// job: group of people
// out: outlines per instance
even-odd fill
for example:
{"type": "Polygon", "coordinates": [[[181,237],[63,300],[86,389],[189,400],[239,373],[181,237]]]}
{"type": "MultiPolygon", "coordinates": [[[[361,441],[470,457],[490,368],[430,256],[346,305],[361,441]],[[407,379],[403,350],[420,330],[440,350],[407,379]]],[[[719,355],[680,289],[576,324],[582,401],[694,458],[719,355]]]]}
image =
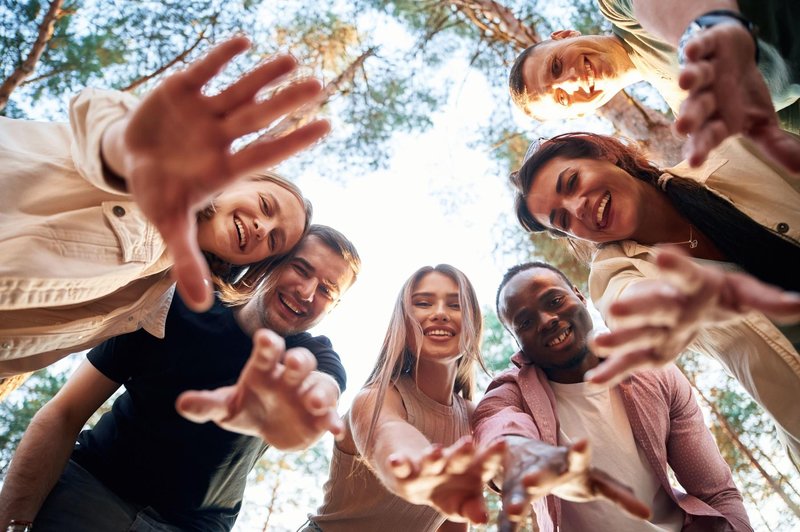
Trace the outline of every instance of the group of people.
{"type": "Polygon", "coordinates": [[[312,78],[281,82],[297,65],[290,56],[275,57],[210,97],[202,89],[234,56],[248,48],[243,36],[226,41],[138,101],[128,95],[86,89],[71,102],[69,125],[0,119],[1,182],[0,232],[0,378],[33,371],[79,349],[93,348],[63,388],[35,415],[13,458],[0,493],[0,525],[33,523],[36,530],[230,530],[240,510],[247,474],[267,448],[304,449],[328,431],[337,436],[322,503],[299,528],[304,531],[459,530],[487,521],[486,486],[502,494],[499,530],[511,530],[533,510],[540,530],[751,530],[742,499],[708,429],[688,382],[672,362],[689,348],[716,358],[772,417],[792,462],[800,466],[800,418],[789,399],[800,391],[800,286],[800,170],[798,49],[791,34],[795,3],[775,1],[757,9],[732,0],[667,2],[604,0],[597,2],[614,29],[612,36],[583,36],[565,29],[521,53],[508,76],[512,100],[536,119],[551,119],[591,112],[630,82],[649,79],[677,114],[676,130],[689,134],[686,162],[659,169],[631,142],[589,133],[570,133],[534,143],[510,180],[515,192],[514,211],[523,228],[565,240],[591,267],[589,291],[611,331],[594,335],[587,299],[562,272],[547,263],[531,262],[511,267],[500,282],[495,303],[498,317],[520,349],[475,404],[484,317],[472,284],[458,268],[444,264],[417,269],[401,287],[374,368],[344,418],[337,415],[337,401],[347,382],[341,360],[328,338],[307,333],[329,313],[357,278],[362,264],[354,244],[336,229],[311,222],[312,208],[296,185],[265,169],[324,137],[328,121],[313,121],[286,135],[241,146],[236,142],[317,97],[321,86],[312,78]],[[122,386],[125,390],[91,429],[82,430],[90,416],[122,386]],[[770,31],[754,33],[753,16],[770,31]],[[684,491],[670,483],[670,468],[684,491]]]}

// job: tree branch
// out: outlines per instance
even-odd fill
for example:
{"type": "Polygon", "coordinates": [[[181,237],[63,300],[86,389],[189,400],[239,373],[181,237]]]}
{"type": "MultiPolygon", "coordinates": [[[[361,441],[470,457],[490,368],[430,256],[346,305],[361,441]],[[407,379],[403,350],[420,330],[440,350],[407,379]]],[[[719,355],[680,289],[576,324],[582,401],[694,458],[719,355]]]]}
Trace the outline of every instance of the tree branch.
{"type": "Polygon", "coordinates": [[[150,80],[158,76],[179,62],[183,62],[190,53],[204,40],[207,27],[201,31],[193,44],[175,57],[170,61],[151,73],[135,80],[127,86],[120,90],[124,92],[129,92],[150,80]]]}

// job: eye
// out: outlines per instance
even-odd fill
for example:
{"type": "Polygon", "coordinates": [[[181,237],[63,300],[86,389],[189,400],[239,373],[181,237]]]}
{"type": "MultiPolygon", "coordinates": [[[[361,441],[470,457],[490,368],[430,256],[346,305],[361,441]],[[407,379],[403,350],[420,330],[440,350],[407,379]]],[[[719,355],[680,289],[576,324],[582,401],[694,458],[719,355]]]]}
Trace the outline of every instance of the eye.
{"type": "Polygon", "coordinates": [[[523,331],[527,329],[531,326],[531,320],[529,319],[525,319],[517,325],[517,330],[519,331],[523,331]]]}
{"type": "Polygon", "coordinates": [[[556,99],[558,104],[565,107],[568,107],[570,102],[569,101],[569,97],[566,92],[561,89],[558,89],[556,93],[556,99]]]}
{"type": "Polygon", "coordinates": [[[562,63],[560,59],[558,58],[554,58],[551,64],[551,73],[554,78],[558,78],[561,74],[562,70],[562,63]]]}
{"type": "Polygon", "coordinates": [[[304,278],[308,278],[308,273],[305,268],[304,268],[300,265],[296,263],[292,265],[293,268],[298,274],[304,278]]]}
{"type": "Polygon", "coordinates": [[[328,299],[334,299],[334,294],[332,290],[328,287],[320,283],[319,288],[322,294],[328,299]]]}
{"type": "Polygon", "coordinates": [[[557,296],[552,299],[550,303],[552,307],[557,307],[561,305],[561,304],[564,300],[564,296],[557,296]]]}
{"type": "Polygon", "coordinates": [[[266,195],[259,195],[261,208],[262,212],[268,217],[272,217],[272,208],[267,199],[266,195]]]}
{"type": "Polygon", "coordinates": [[[277,243],[276,245],[276,240],[274,235],[271,231],[268,239],[269,247],[270,251],[274,251],[276,249],[277,243]]]}
{"type": "Polygon", "coordinates": [[[565,231],[569,229],[570,219],[569,215],[566,210],[563,210],[560,217],[560,228],[565,231]]]}
{"type": "Polygon", "coordinates": [[[422,300],[418,300],[413,303],[414,306],[420,308],[427,308],[431,306],[431,305],[428,301],[422,300]]]}
{"type": "Polygon", "coordinates": [[[566,185],[566,190],[571,192],[575,187],[577,180],[578,176],[577,172],[574,172],[569,178],[566,185]]]}
{"type": "Polygon", "coordinates": [[[449,307],[450,308],[456,310],[460,310],[460,304],[458,303],[452,303],[448,305],[449,307]]]}

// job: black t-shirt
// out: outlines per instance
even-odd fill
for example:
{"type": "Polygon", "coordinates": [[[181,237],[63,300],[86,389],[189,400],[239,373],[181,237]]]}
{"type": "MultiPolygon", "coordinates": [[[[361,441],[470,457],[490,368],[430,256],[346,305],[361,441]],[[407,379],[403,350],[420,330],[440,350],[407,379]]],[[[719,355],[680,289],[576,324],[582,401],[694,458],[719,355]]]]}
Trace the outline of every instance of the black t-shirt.
{"type": "MultiPolygon", "coordinates": [[[[237,325],[232,311],[217,301],[209,312],[198,314],[190,311],[176,295],[168,315],[165,339],[155,338],[143,330],[110,339],[89,352],[88,359],[105,376],[124,385],[126,390],[114,403],[111,411],[103,415],[95,427],[80,434],[72,458],[89,471],[123,499],[154,508],[168,521],[187,530],[230,530],[240,509],[247,474],[267,448],[262,439],[223,430],[213,423],[196,424],[181,417],[174,408],[177,395],[189,389],[211,389],[235,383],[251,352],[252,340],[237,325]]],[[[305,347],[316,355],[319,370],[332,376],[344,391],[346,374],[327,337],[302,333],[285,338],[287,347],[305,347]]]]}

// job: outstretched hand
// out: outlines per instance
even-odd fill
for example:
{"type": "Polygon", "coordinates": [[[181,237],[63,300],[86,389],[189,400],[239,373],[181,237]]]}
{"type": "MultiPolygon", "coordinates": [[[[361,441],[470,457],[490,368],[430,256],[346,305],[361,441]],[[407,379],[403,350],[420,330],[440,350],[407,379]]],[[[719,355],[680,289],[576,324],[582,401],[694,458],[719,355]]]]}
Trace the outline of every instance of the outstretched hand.
{"type": "Polygon", "coordinates": [[[502,497],[503,507],[498,518],[498,531],[503,532],[515,532],[520,520],[530,512],[530,502],[551,494],[570,501],[583,502],[599,499],[605,499],[617,505],[620,509],[637,518],[646,519],[650,516],[650,508],[634,496],[632,490],[604,472],[590,466],[590,449],[587,440],[582,440],[569,447],[554,447],[539,441],[517,436],[506,436],[508,448],[504,462],[504,477],[502,485],[502,497]]]}
{"type": "Polygon", "coordinates": [[[235,180],[255,171],[275,165],[318,140],[328,132],[330,126],[326,120],[313,121],[284,136],[256,142],[234,152],[233,145],[241,137],[267,127],[277,119],[317,97],[321,89],[319,82],[312,79],[296,81],[264,100],[258,99],[259,91],[280,81],[296,69],[296,61],[290,56],[277,56],[246,74],[216,96],[205,96],[202,89],[236,56],[250,47],[246,37],[235,37],[219,45],[184,70],[171,75],[147,95],[128,116],[109,127],[103,137],[103,152],[107,165],[126,179],[130,190],[142,211],[160,231],[174,262],[172,270],[180,294],[191,308],[204,311],[213,302],[209,270],[197,245],[195,211],[209,202],[214,194],[235,180]]]}
{"type": "Polygon", "coordinates": [[[676,359],[689,345],[703,326],[725,321],[752,310],[759,310],[775,321],[790,323],[800,321],[800,295],[766,284],[747,274],[724,271],[715,267],[699,265],[675,248],[661,248],[656,261],[662,275],[662,279],[639,282],[609,307],[611,331],[594,337],[592,349],[595,354],[609,357],[586,376],[595,383],[618,382],[637,369],[664,365],[676,359]]]}
{"type": "Polygon", "coordinates": [[[495,476],[501,464],[505,446],[504,442],[500,441],[480,450],[476,449],[471,437],[465,436],[449,447],[434,444],[423,455],[414,457],[399,452],[389,456],[390,474],[394,477],[391,483],[396,491],[406,500],[415,504],[423,504],[432,506],[452,521],[469,521],[476,524],[488,522],[488,511],[483,494],[484,484],[495,476]]]}
{"type": "Polygon", "coordinates": [[[226,430],[260,437],[274,447],[284,450],[302,449],[313,443],[327,430],[337,436],[343,432],[343,424],[336,411],[339,392],[337,384],[329,377],[316,372],[316,358],[307,350],[301,347],[285,351],[284,339],[273,332],[263,329],[255,333],[253,351],[236,384],[210,391],[188,391],[181,394],[176,401],[177,411],[189,420],[199,423],[212,421],[226,430]]]}
{"type": "Polygon", "coordinates": [[[686,63],[679,78],[679,85],[690,93],[682,105],[674,127],[680,133],[689,135],[684,154],[692,166],[698,166],[706,159],[710,151],[731,135],[742,134],[754,141],[766,155],[793,172],[800,172],[800,141],[780,129],[778,119],[773,107],[769,90],[755,62],[755,44],[747,29],[737,24],[722,24],[707,29],[692,38],[685,47],[686,63]]]}

